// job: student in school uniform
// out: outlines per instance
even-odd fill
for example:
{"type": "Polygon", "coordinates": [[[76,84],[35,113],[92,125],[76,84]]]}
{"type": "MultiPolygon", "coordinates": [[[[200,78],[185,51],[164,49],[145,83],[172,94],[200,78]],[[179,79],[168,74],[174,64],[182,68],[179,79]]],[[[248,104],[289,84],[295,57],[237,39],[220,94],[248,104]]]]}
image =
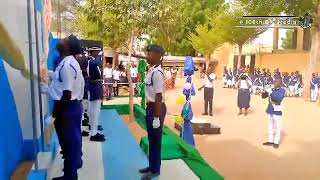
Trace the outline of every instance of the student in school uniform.
{"type": "Polygon", "coordinates": [[[163,70],[161,67],[162,60],[165,53],[163,49],[159,46],[155,45],[151,45],[147,47],[147,61],[150,65],[150,68],[147,74],[146,81],[146,97],[147,101],[146,116],[147,131],[148,135],[149,145],[149,167],[139,170],[139,172],[143,174],[142,180],[149,180],[156,177],[160,175],[161,159],[162,130],[165,117],[167,111],[165,103],[165,75],[163,70]]]}
{"type": "Polygon", "coordinates": [[[210,66],[206,73],[205,78],[205,84],[197,90],[201,91],[204,87],[204,113],[201,115],[208,115],[213,116],[213,104],[214,86],[214,81],[216,78],[216,76],[213,71],[213,67],[212,69],[210,66]]]}
{"type": "Polygon", "coordinates": [[[317,100],[318,95],[319,91],[319,87],[318,86],[319,82],[319,78],[316,75],[316,73],[313,73],[312,76],[312,78],[310,82],[311,97],[311,101],[314,102],[318,101],[317,100]]]}
{"type": "Polygon", "coordinates": [[[107,100],[110,100],[112,97],[112,91],[113,75],[113,71],[110,63],[107,63],[106,66],[103,71],[104,81],[106,84],[106,94],[107,100]]]}
{"type": "Polygon", "coordinates": [[[138,70],[135,64],[132,64],[131,69],[130,67],[130,72],[132,79],[134,91],[134,95],[135,95],[139,92],[137,90],[138,74],[138,70]]]}
{"type": "Polygon", "coordinates": [[[229,70],[226,77],[227,79],[227,87],[229,88],[233,87],[232,86],[233,75],[231,69],[229,69],[229,70]]]}
{"type": "MultiPolygon", "coordinates": [[[[120,71],[120,83],[128,83],[128,81],[126,73],[124,69],[121,70],[119,67],[120,71]]],[[[129,86],[127,84],[123,84],[120,86],[129,86]]]]}
{"type": "Polygon", "coordinates": [[[119,87],[120,79],[120,75],[121,71],[120,73],[118,66],[117,68],[117,65],[113,71],[113,86],[114,96],[119,96],[119,87]]]}
{"type": "Polygon", "coordinates": [[[243,113],[242,109],[243,110],[244,108],[245,112],[244,114],[246,117],[248,113],[248,109],[250,108],[250,99],[251,101],[250,89],[252,85],[252,82],[248,79],[248,75],[249,74],[245,73],[241,75],[240,74],[240,79],[238,83],[238,96],[237,101],[238,99],[238,105],[239,111],[238,115],[242,115],[243,113]]]}
{"type": "Polygon", "coordinates": [[[295,73],[292,72],[290,78],[289,86],[290,96],[292,97],[297,95],[297,93],[296,88],[298,83],[298,79],[295,74],[295,73]]]}
{"type": "Polygon", "coordinates": [[[253,93],[256,94],[260,94],[263,89],[263,80],[261,76],[259,75],[257,75],[253,83],[253,93]]]}
{"type": "Polygon", "coordinates": [[[301,97],[303,92],[303,78],[302,74],[299,73],[299,71],[296,71],[296,76],[298,80],[298,81],[295,88],[297,93],[298,97],[301,97]]]}
{"type": "Polygon", "coordinates": [[[283,87],[286,91],[286,96],[289,96],[290,92],[289,89],[290,77],[288,73],[286,72],[284,72],[283,75],[283,84],[284,86],[283,87]]]}
{"type": "Polygon", "coordinates": [[[101,69],[102,65],[102,60],[100,55],[101,49],[100,47],[90,47],[89,50],[91,57],[89,61],[87,70],[89,77],[88,90],[89,88],[89,114],[90,124],[89,129],[90,127],[90,141],[104,142],[105,141],[105,137],[104,135],[99,133],[98,130],[102,130],[101,125],[99,129],[98,121],[99,122],[100,117],[101,105],[103,97],[103,89],[101,69]]]}
{"type": "Polygon", "coordinates": [[[269,99],[269,103],[266,111],[268,118],[269,122],[268,123],[268,141],[262,144],[265,146],[272,146],[275,148],[279,148],[280,141],[281,135],[281,126],[283,113],[281,104],[285,96],[285,89],[282,88],[283,84],[282,85],[282,80],[279,78],[274,81],[274,88],[272,92],[270,94],[266,92],[263,93],[262,98],[267,98],[269,99]]]}
{"type": "Polygon", "coordinates": [[[84,94],[84,80],[80,66],[75,57],[81,53],[82,49],[80,45],[80,41],[74,36],[72,35],[58,43],[57,49],[63,59],[59,64],[54,72],[55,78],[53,78],[49,86],[49,94],[54,100],[54,108],[52,116],[56,119],[54,122],[59,141],[61,146],[64,158],[64,176],[53,178],[53,180],[77,180],[78,178],[77,169],[82,167],[82,162],[81,158],[82,154],[81,147],[82,149],[81,122],[83,110],[81,102],[84,94]]]}
{"type": "Polygon", "coordinates": [[[226,65],[224,68],[223,76],[223,80],[224,84],[223,88],[226,88],[227,86],[227,77],[226,79],[228,71],[226,65]]]}

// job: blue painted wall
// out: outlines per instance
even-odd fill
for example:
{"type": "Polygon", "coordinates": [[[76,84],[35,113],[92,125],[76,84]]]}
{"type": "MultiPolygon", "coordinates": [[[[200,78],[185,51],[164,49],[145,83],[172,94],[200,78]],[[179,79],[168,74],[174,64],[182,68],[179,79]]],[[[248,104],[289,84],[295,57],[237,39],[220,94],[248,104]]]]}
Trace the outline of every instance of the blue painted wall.
{"type": "Polygon", "coordinates": [[[4,66],[4,61],[0,58],[0,89],[1,87],[0,94],[1,99],[0,102],[0,125],[1,123],[0,130],[0,180],[8,180],[13,172],[14,172],[16,167],[20,161],[20,158],[22,153],[23,139],[15,102],[13,94],[10,87],[4,66]]]}

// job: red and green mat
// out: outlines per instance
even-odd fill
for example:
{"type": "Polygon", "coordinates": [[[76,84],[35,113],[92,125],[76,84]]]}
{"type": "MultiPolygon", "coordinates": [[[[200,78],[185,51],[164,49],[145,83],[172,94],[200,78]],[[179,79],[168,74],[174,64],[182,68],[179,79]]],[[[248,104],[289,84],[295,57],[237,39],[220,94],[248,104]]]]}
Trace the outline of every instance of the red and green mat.
{"type": "MultiPolygon", "coordinates": [[[[200,154],[197,149],[183,141],[182,139],[169,128],[166,125],[163,130],[162,151],[162,159],[165,160],[182,159],[195,174],[202,180],[223,180],[224,178],[205,161],[200,154]]],[[[145,110],[138,105],[134,105],[134,112],[135,118],[138,124],[144,129],[146,129],[145,118],[145,110]]],[[[125,115],[129,114],[129,107],[126,103],[125,105],[106,105],[101,108],[104,109],[115,109],[121,115],[125,115]]],[[[148,147],[149,143],[147,137],[143,137],[140,142],[140,146],[147,156],[148,154],[148,147]]]]}

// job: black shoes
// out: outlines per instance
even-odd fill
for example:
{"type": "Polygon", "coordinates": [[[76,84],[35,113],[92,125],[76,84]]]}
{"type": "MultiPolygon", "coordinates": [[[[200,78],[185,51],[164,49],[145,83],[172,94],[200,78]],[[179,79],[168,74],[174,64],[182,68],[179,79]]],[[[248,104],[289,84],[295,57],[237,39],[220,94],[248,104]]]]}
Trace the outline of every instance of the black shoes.
{"type": "Polygon", "coordinates": [[[275,144],[272,146],[276,149],[280,148],[279,147],[279,144],[275,144]]]}
{"type": "Polygon", "coordinates": [[[270,142],[266,142],[262,144],[265,146],[273,146],[275,144],[270,142]]]}
{"type": "Polygon", "coordinates": [[[90,120],[89,119],[89,117],[87,113],[84,113],[84,119],[90,120]]]}
{"type": "Polygon", "coordinates": [[[90,141],[100,142],[104,142],[105,140],[105,136],[101,134],[97,133],[95,136],[91,136],[90,139],[90,141]]]}
{"type": "Polygon", "coordinates": [[[159,176],[160,175],[159,171],[158,173],[155,173],[151,172],[149,167],[145,167],[147,168],[140,169],[139,172],[139,173],[144,174],[141,179],[142,180],[151,180],[151,179],[159,176]]]}
{"type": "Polygon", "coordinates": [[[141,169],[140,168],[139,173],[145,174],[143,173],[146,173],[150,171],[149,169],[151,168],[147,167],[145,168],[141,169]]]}
{"type": "Polygon", "coordinates": [[[82,122],[82,126],[91,126],[89,124],[89,120],[88,119],[84,119],[82,122]]]}
{"type": "Polygon", "coordinates": [[[213,116],[213,114],[211,113],[209,113],[209,116],[213,116]]]}
{"type": "Polygon", "coordinates": [[[83,137],[88,137],[89,136],[89,132],[83,130],[82,133],[81,133],[83,137]]]}
{"type": "Polygon", "coordinates": [[[142,180],[150,180],[159,176],[161,174],[159,173],[155,173],[149,172],[145,174],[144,174],[141,179],[142,180]]]}
{"type": "Polygon", "coordinates": [[[277,144],[269,142],[266,142],[262,144],[265,146],[273,146],[273,148],[278,149],[279,148],[279,144],[277,144]]]}
{"type": "Polygon", "coordinates": [[[207,116],[209,114],[207,113],[202,113],[203,116],[207,116]]]}

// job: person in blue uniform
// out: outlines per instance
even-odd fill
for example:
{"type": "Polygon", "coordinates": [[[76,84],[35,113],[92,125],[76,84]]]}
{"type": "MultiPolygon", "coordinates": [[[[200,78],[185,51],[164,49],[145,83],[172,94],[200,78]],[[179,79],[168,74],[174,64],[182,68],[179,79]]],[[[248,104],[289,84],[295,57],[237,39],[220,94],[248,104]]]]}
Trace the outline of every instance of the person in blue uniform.
{"type": "Polygon", "coordinates": [[[269,102],[266,112],[268,117],[269,122],[268,129],[268,141],[264,143],[263,144],[263,145],[268,146],[272,146],[275,148],[279,148],[280,141],[281,135],[281,126],[283,113],[282,112],[282,108],[281,104],[285,96],[286,92],[282,87],[283,86],[282,82],[283,81],[279,78],[274,81],[274,88],[270,94],[266,92],[263,93],[262,98],[268,98],[269,102]]]}
{"type": "MultiPolygon", "coordinates": [[[[82,119],[82,125],[84,126],[88,126],[89,124],[88,107],[89,107],[88,94],[88,86],[87,88],[88,78],[87,70],[88,64],[88,59],[84,53],[83,54],[76,56],[76,58],[79,64],[82,71],[82,74],[85,81],[84,91],[84,95],[82,101],[83,110],[82,119]]],[[[82,130],[82,136],[89,136],[89,132],[82,130]]]]}
{"type": "Polygon", "coordinates": [[[53,180],[78,180],[77,169],[82,167],[82,162],[81,158],[82,154],[81,148],[82,144],[81,127],[81,120],[83,111],[81,101],[83,97],[84,81],[81,69],[79,64],[75,58],[76,55],[81,53],[80,41],[76,37],[71,35],[57,44],[57,49],[63,59],[62,60],[57,67],[54,73],[56,78],[53,78],[51,83],[49,86],[49,93],[55,102],[52,116],[56,119],[54,123],[64,157],[64,175],[61,177],[53,178],[53,180]]]}
{"type": "Polygon", "coordinates": [[[226,76],[227,82],[227,87],[230,88],[232,87],[233,74],[230,68],[226,76]]]}
{"type": "Polygon", "coordinates": [[[311,97],[311,101],[314,102],[318,101],[317,100],[319,87],[318,88],[319,83],[319,79],[316,74],[317,73],[313,73],[312,76],[312,78],[310,82],[311,97]]]}
{"type": "Polygon", "coordinates": [[[104,142],[105,141],[105,137],[104,135],[99,133],[98,130],[102,130],[100,126],[100,128],[98,128],[99,117],[100,118],[101,105],[103,97],[103,92],[102,73],[101,68],[102,70],[102,65],[103,63],[100,55],[99,55],[101,51],[101,48],[97,47],[90,47],[89,50],[91,57],[89,60],[88,65],[87,71],[89,76],[88,86],[89,92],[89,104],[90,134],[90,141],[104,142]]]}
{"type": "Polygon", "coordinates": [[[256,79],[253,84],[254,84],[255,88],[255,94],[260,94],[263,89],[263,79],[260,74],[258,74],[256,79]]]}
{"type": "Polygon", "coordinates": [[[227,77],[226,79],[228,71],[226,65],[224,68],[223,74],[223,78],[224,84],[223,88],[226,88],[227,86],[227,77]]]}
{"type": "Polygon", "coordinates": [[[292,97],[296,95],[296,91],[295,87],[298,81],[298,80],[294,73],[292,72],[290,77],[289,86],[289,92],[291,93],[288,95],[292,97]]]}
{"type": "Polygon", "coordinates": [[[297,93],[298,97],[301,97],[303,93],[303,78],[302,74],[298,71],[296,71],[296,76],[298,80],[298,81],[295,88],[297,93]]]}
{"type": "Polygon", "coordinates": [[[140,173],[143,173],[142,180],[147,180],[151,179],[160,175],[161,159],[162,130],[167,110],[165,103],[165,75],[163,70],[161,67],[162,60],[165,53],[162,47],[155,45],[151,45],[147,47],[147,61],[150,66],[146,79],[146,97],[147,101],[146,116],[147,131],[148,135],[149,145],[149,167],[139,170],[140,173]]]}
{"type": "Polygon", "coordinates": [[[289,88],[290,77],[288,73],[286,72],[284,72],[283,75],[283,80],[282,78],[284,86],[283,88],[286,90],[286,96],[289,96],[290,93],[289,88]]]}

